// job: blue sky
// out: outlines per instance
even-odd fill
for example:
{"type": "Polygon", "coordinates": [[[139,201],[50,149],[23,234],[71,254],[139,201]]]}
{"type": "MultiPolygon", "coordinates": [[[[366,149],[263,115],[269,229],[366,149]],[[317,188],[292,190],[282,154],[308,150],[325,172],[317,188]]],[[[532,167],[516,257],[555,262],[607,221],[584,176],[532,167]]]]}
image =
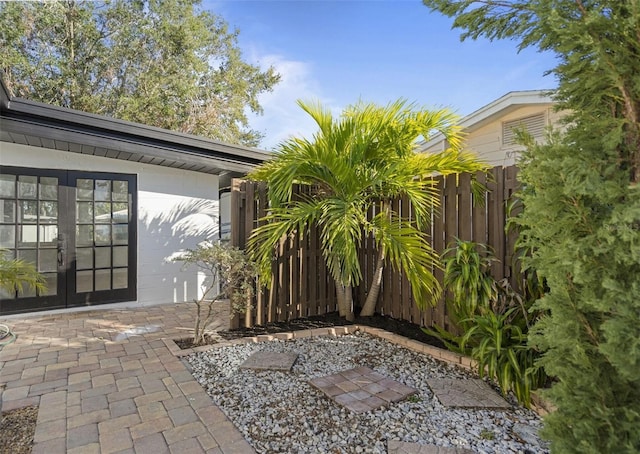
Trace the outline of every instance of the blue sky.
{"type": "Polygon", "coordinates": [[[260,148],[271,149],[288,136],[310,136],[315,130],[314,124],[296,104],[297,99],[318,100],[337,114],[345,107],[360,100],[384,105],[401,97],[429,108],[449,107],[463,117],[510,91],[555,88],[554,76],[544,76],[544,72],[555,66],[554,56],[527,49],[518,54],[515,42],[482,40],[459,42],[460,30],[451,29],[452,20],[437,13],[433,13],[418,0],[210,0],[203,3],[204,8],[222,16],[231,26],[239,29],[239,44],[245,60],[264,67],[273,65],[283,77],[273,92],[261,96],[264,116],[250,116],[251,127],[266,133],[260,148]]]}

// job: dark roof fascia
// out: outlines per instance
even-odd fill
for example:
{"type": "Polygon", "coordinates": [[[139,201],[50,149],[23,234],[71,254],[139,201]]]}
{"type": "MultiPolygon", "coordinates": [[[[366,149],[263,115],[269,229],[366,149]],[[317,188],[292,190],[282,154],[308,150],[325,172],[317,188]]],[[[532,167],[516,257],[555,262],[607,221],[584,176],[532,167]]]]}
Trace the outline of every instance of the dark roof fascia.
{"type": "Polygon", "coordinates": [[[61,130],[73,131],[90,136],[103,137],[150,147],[167,149],[176,152],[252,166],[259,165],[273,156],[268,152],[253,148],[230,144],[210,139],[102,116],[18,98],[12,98],[0,79],[0,113],[3,119],[12,120],[19,123],[36,125],[61,130]]]}

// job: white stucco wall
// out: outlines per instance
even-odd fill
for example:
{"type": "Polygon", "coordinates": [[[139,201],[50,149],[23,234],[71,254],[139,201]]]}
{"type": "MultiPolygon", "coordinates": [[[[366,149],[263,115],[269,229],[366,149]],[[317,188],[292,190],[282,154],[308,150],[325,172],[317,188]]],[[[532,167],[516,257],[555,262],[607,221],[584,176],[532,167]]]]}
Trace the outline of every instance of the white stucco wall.
{"type": "Polygon", "coordinates": [[[200,291],[198,281],[204,278],[194,267],[183,271],[180,263],[167,261],[176,253],[187,248],[192,248],[205,239],[217,239],[219,234],[219,184],[217,176],[152,165],[15,144],[0,142],[0,163],[7,166],[136,174],[138,190],[137,299],[136,305],[189,301],[197,297],[200,291]]]}

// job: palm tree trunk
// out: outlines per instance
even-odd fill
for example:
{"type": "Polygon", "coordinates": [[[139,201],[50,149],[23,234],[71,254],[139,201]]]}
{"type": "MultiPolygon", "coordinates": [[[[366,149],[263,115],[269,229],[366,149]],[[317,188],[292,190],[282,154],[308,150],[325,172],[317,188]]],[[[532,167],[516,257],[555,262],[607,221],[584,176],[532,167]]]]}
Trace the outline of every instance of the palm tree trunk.
{"type": "Polygon", "coordinates": [[[381,245],[372,282],[365,302],[360,313],[360,316],[373,316],[374,314],[381,286],[386,251],[384,245],[381,245]]]}
{"type": "Polygon", "coordinates": [[[346,317],[345,308],[345,303],[344,301],[345,297],[344,290],[344,286],[337,280],[335,280],[335,286],[339,312],[340,317],[346,317]]]}
{"type": "Polygon", "coordinates": [[[345,315],[346,321],[354,321],[355,318],[353,309],[352,286],[348,285],[350,286],[345,286],[345,290],[344,292],[345,296],[344,300],[346,317],[345,315]]]}
{"type": "Polygon", "coordinates": [[[352,307],[352,286],[345,286],[337,280],[335,280],[336,292],[338,301],[339,315],[349,321],[354,321],[354,315],[352,307]]]}

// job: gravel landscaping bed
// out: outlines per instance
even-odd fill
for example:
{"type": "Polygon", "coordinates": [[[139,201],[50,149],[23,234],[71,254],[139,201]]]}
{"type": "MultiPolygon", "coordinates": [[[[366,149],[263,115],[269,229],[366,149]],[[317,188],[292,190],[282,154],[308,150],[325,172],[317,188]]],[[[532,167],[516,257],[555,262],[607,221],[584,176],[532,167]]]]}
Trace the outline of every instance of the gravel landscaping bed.
{"type": "Polygon", "coordinates": [[[386,453],[387,441],[392,440],[470,449],[478,453],[546,453],[546,449],[534,434],[540,425],[540,419],[535,413],[514,404],[510,410],[500,411],[477,409],[452,409],[444,407],[434,396],[426,382],[429,378],[476,378],[472,373],[369,335],[359,333],[337,337],[327,336],[222,347],[189,356],[188,360],[196,378],[259,453],[386,453]],[[418,394],[404,401],[365,413],[355,414],[335,403],[309,384],[309,380],[365,365],[388,377],[417,389],[418,394]],[[299,356],[291,372],[246,370],[238,368],[250,355],[261,350],[276,352],[296,352],[299,356]]]}

